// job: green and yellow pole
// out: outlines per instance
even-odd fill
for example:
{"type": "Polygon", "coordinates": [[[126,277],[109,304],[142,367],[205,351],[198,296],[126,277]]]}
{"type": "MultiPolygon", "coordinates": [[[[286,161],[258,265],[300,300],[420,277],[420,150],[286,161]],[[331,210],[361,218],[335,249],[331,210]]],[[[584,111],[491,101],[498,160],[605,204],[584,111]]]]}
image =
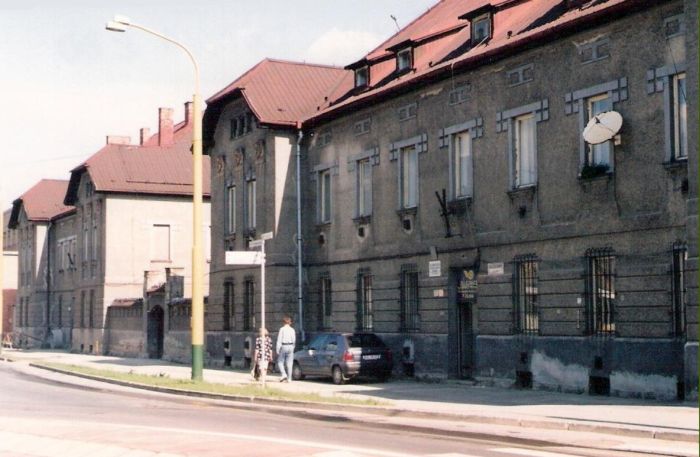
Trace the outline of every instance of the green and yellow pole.
{"type": "Polygon", "coordinates": [[[199,382],[203,379],[204,325],[203,278],[202,215],[202,129],[201,102],[199,92],[199,77],[197,71],[197,91],[193,97],[193,194],[193,235],[192,258],[192,379],[199,382]]]}

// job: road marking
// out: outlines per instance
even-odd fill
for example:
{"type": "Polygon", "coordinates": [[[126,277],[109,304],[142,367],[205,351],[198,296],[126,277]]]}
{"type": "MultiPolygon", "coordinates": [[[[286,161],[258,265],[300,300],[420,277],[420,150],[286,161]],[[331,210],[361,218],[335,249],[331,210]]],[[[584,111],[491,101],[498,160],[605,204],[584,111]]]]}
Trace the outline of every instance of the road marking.
{"type": "Polygon", "coordinates": [[[0,452],[8,452],[37,457],[62,457],[68,455],[76,457],[97,455],[104,457],[186,457],[180,454],[161,453],[150,451],[129,448],[112,445],[106,445],[90,442],[84,442],[76,440],[47,437],[33,434],[4,431],[0,430],[0,452]]]}
{"type": "MultiPolygon", "coordinates": [[[[117,428],[192,435],[234,439],[244,441],[270,443],[295,446],[306,448],[315,448],[338,452],[343,451],[353,453],[359,456],[396,457],[409,457],[411,454],[350,446],[338,445],[303,440],[289,439],[259,435],[243,434],[235,433],[185,429],[172,427],[163,427],[128,424],[112,423],[99,423],[104,429],[117,428]]],[[[77,429],[82,426],[94,426],[95,422],[81,421],[70,421],[71,428],[77,429]]],[[[0,431],[0,450],[5,449],[3,435],[5,433],[13,433],[0,431]]],[[[66,424],[66,421],[54,420],[48,420],[43,422],[48,428],[50,423],[57,423],[66,424]]],[[[32,438],[30,442],[40,438],[56,440],[52,438],[47,438],[36,435],[25,435],[32,438]]],[[[53,457],[58,454],[36,454],[42,457],[53,457]]],[[[150,455],[156,456],[167,455],[163,454],[151,453],[150,455]]],[[[0,416],[0,418],[12,419],[6,416],[0,416]]],[[[73,442],[86,445],[78,441],[73,442]]],[[[62,442],[71,440],[58,440],[62,442]]],[[[6,449],[14,451],[16,449],[6,449]]]]}
{"type": "Polygon", "coordinates": [[[506,453],[526,456],[531,457],[580,457],[580,456],[569,454],[555,453],[543,451],[527,449],[519,448],[492,448],[491,451],[502,453],[506,453]]]}

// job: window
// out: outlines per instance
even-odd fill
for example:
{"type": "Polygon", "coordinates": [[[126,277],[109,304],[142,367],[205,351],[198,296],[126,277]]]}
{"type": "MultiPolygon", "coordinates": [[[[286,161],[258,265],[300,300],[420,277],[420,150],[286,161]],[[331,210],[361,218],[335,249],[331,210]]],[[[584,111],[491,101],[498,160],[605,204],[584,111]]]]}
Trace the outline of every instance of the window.
{"type": "Polygon", "coordinates": [[[417,103],[412,103],[401,107],[397,109],[399,121],[402,121],[410,119],[415,118],[417,114],[417,103]]]}
{"type": "Polygon", "coordinates": [[[673,137],[672,144],[672,160],[682,160],[687,159],[687,118],[686,87],[686,73],[678,73],[672,77],[671,81],[672,85],[672,89],[671,98],[672,96],[671,117],[672,129],[671,133],[673,137]]]}
{"type": "Polygon", "coordinates": [[[539,329],[539,319],[537,302],[538,292],[537,278],[538,266],[536,255],[528,255],[516,257],[514,261],[513,274],[513,302],[514,328],[516,333],[538,334],[539,329]]]}
{"type": "Polygon", "coordinates": [[[330,276],[325,276],[320,278],[319,289],[319,323],[318,321],[319,330],[328,329],[332,328],[332,284],[330,276]]]}
{"type": "Polygon", "coordinates": [[[222,316],[223,324],[223,331],[230,331],[232,328],[233,305],[234,297],[234,286],[233,281],[229,280],[224,282],[223,318],[222,316]]]}
{"type": "Polygon", "coordinates": [[[244,297],[243,320],[243,331],[249,331],[255,329],[256,325],[255,320],[255,284],[253,279],[245,279],[244,288],[244,297]]]}
{"type": "Polygon", "coordinates": [[[686,287],[685,280],[687,253],[687,247],[685,243],[677,242],[673,244],[672,255],[672,268],[671,272],[672,276],[672,335],[679,338],[685,334],[685,307],[686,287]]]}
{"type": "Polygon", "coordinates": [[[96,273],[96,261],[98,260],[99,233],[98,229],[99,209],[99,201],[95,201],[93,205],[93,210],[91,216],[91,258],[95,263],[93,267],[93,278],[96,273]]]}
{"type": "Polygon", "coordinates": [[[401,148],[400,153],[400,206],[404,209],[417,207],[418,201],[418,151],[415,145],[401,148]]]}
{"type": "MultiPolygon", "coordinates": [[[[611,157],[613,149],[612,141],[610,140],[603,143],[593,145],[587,143],[587,149],[585,158],[584,167],[596,167],[609,169],[611,164],[611,157]]],[[[587,99],[587,114],[586,123],[596,115],[613,109],[613,101],[609,94],[598,95],[587,99]]]]}
{"type": "Polygon", "coordinates": [[[400,281],[400,319],[402,331],[410,332],[418,330],[420,317],[419,312],[419,293],[418,274],[415,265],[402,266],[400,281]]]}
{"type": "Polygon", "coordinates": [[[89,233],[90,235],[89,226],[90,221],[91,205],[86,205],[83,209],[82,219],[83,225],[83,262],[87,262],[89,260],[90,252],[90,246],[89,233]]]}
{"type": "Polygon", "coordinates": [[[238,129],[238,118],[232,118],[230,121],[230,132],[229,139],[233,139],[237,137],[238,129]]]}
{"type": "Polygon", "coordinates": [[[236,221],[235,201],[236,199],[236,185],[229,185],[226,189],[226,233],[231,234],[235,233],[236,221]]]}
{"type": "Polygon", "coordinates": [[[357,295],[356,301],[357,307],[356,326],[358,330],[365,331],[373,331],[373,312],[372,289],[372,277],[368,270],[359,270],[357,278],[357,287],[356,291],[357,295]]]}
{"type": "Polygon", "coordinates": [[[170,225],[164,224],[155,224],[152,226],[151,247],[151,261],[156,262],[170,262],[170,257],[171,244],[170,235],[170,225]]]}
{"type": "Polygon", "coordinates": [[[253,113],[247,113],[246,116],[246,133],[248,133],[252,132],[254,122],[254,118],[252,114],[253,113]]]}
{"type": "Polygon", "coordinates": [[[357,207],[356,215],[359,217],[369,216],[372,212],[372,166],[369,157],[361,160],[357,161],[356,168],[356,178],[357,182],[356,185],[357,193],[356,197],[357,207]]]}
{"type": "Polygon", "coordinates": [[[57,320],[57,323],[58,327],[62,327],[63,317],[63,304],[62,295],[59,295],[58,298],[57,320]]]}
{"type": "Polygon", "coordinates": [[[82,290],[81,293],[80,314],[80,326],[81,328],[85,328],[85,320],[86,298],[86,294],[85,290],[82,290]]]}
{"type": "Polygon", "coordinates": [[[535,128],[536,124],[534,114],[531,113],[526,115],[517,117],[514,120],[513,148],[512,149],[514,155],[512,162],[516,168],[513,171],[513,188],[523,187],[536,184],[537,177],[536,164],[536,133],[535,128]]]}
{"type": "Polygon", "coordinates": [[[362,120],[355,123],[353,127],[353,134],[356,136],[362,135],[370,132],[371,126],[371,118],[367,118],[362,120]]]}
{"type": "Polygon", "coordinates": [[[366,87],[369,83],[369,66],[365,66],[355,70],[355,87],[366,87]]]}
{"type": "Polygon", "coordinates": [[[602,38],[589,43],[584,44],[579,47],[579,53],[583,64],[598,61],[606,58],[610,56],[610,46],[609,39],[605,38],[602,38]]]}
{"type": "Polygon", "coordinates": [[[591,249],[586,253],[587,273],[586,281],[588,329],[590,334],[615,334],[614,308],[615,296],[615,258],[611,247],[603,249],[591,249]]]}
{"type": "Polygon", "coordinates": [[[472,30],[472,34],[471,39],[473,45],[476,45],[485,40],[491,37],[491,14],[484,14],[473,19],[471,23],[472,30]]]}
{"type": "Polygon", "coordinates": [[[90,328],[94,328],[94,318],[95,296],[95,291],[90,289],[89,294],[89,306],[88,323],[88,327],[90,328]]]}
{"type": "Polygon", "coordinates": [[[468,100],[471,89],[471,84],[467,82],[462,82],[457,84],[450,90],[449,95],[449,105],[455,105],[464,102],[468,100]]]}
{"type": "Polygon", "coordinates": [[[331,173],[330,169],[326,169],[319,172],[318,177],[318,223],[330,223],[331,219],[331,173]]]}
{"type": "Polygon", "coordinates": [[[399,51],[397,54],[397,71],[402,71],[409,70],[412,66],[412,50],[409,48],[399,51]]]}
{"type": "Polygon", "coordinates": [[[515,86],[529,82],[534,80],[534,64],[529,64],[514,69],[507,72],[506,75],[507,82],[509,86],[515,86]]]}
{"type": "Polygon", "coordinates": [[[246,183],[246,226],[248,230],[255,230],[256,226],[256,179],[249,179],[246,183]]]}
{"type": "Polygon", "coordinates": [[[451,141],[451,147],[452,197],[455,199],[467,198],[472,196],[473,180],[473,163],[471,146],[471,135],[469,131],[464,131],[453,134],[451,141]]]}

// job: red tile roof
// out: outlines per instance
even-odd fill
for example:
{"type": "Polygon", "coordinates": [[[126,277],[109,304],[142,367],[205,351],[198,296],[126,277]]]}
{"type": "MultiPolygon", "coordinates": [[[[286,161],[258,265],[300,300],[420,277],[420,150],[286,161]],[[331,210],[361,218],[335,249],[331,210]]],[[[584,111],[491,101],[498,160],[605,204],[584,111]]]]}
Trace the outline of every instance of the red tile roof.
{"type": "Polygon", "coordinates": [[[329,107],[308,117],[303,121],[312,121],[338,115],[351,107],[355,109],[372,102],[378,97],[403,90],[411,85],[452,74],[454,70],[474,68],[535,42],[544,42],[562,33],[579,31],[583,20],[609,20],[617,14],[625,14],[639,7],[650,6],[643,0],[604,0],[583,8],[567,8],[561,0],[510,0],[495,2],[484,0],[443,0],[356,63],[347,67],[354,68],[366,63],[370,64],[370,84],[366,90],[353,89],[341,97],[333,98],[329,107]],[[492,38],[484,43],[471,43],[469,21],[458,17],[490,4],[494,6],[492,38]],[[396,74],[395,54],[386,50],[402,43],[413,44],[414,54],[413,70],[402,74],[396,74]]]}
{"type": "Polygon", "coordinates": [[[47,222],[57,217],[68,213],[74,210],[74,207],[64,204],[64,199],[69,182],[65,180],[59,180],[43,179],[36,184],[13,202],[13,206],[8,227],[15,228],[19,221],[20,208],[23,208],[27,216],[28,220],[35,222],[47,222]]]}
{"type": "MultiPolygon", "coordinates": [[[[76,202],[81,173],[88,172],[97,192],[101,192],[182,196],[191,196],[193,179],[191,145],[192,126],[180,122],[176,127],[173,144],[166,146],[157,146],[158,137],[157,133],[147,140],[144,146],[132,145],[106,145],[82,164],[71,171],[70,185],[65,195],[65,202],[70,203],[76,202]]],[[[203,195],[207,198],[210,194],[210,173],[209,156],[204,156],[203,161],[203,195]]]]}
{"type": "Polygon", "coordinates": [[[208,99],[207,104],[212,105],[239,94],[244,98],[253,112],[261,123],[280,126],[295,126],[299,120],[311,115],[321,108],[327,106],[329,98],[347,91],[352,87],[352,74],[341,68],[329,66],[265,59],[226,87],[208,99]]]}

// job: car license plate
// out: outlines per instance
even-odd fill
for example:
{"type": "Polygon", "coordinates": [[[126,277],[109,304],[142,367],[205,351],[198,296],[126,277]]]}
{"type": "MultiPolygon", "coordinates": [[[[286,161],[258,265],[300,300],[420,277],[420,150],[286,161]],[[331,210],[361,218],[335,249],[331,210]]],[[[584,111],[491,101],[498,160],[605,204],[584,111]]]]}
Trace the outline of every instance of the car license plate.
{"type": "Polygon", "coordinates": [[[373,355],[363,355],[362,358],[364,360],[376,360],[380,359],[381,356],[377,354],[373,355]]]}

